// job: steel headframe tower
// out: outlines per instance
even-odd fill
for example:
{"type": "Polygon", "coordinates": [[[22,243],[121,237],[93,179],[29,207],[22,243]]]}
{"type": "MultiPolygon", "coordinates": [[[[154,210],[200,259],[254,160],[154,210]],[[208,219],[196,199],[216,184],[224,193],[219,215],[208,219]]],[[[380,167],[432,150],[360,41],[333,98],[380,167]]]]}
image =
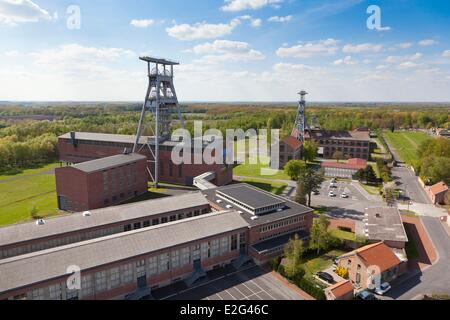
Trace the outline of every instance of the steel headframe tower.
{"type": "Polygon", "coordinates": [[[305,91],[301,91],[299,94],[301,98],[299,102],[298,112],[297,115],[294,129],[297,131],[297,139],[304,142],[305,140],[306,120],[305,112],[306,106],[306,102],[305,98],[308,93],[305,91]]]}
{"type": "Polygon", "coordinates": [[[174,76],[173,67],[180,64],[173,61],[146,56],[139,59],[147,63],[149,84],[143,105],[135,142],[133,152],[139,152],[144,148],[148,147],[152,158],[148,159],[149,164],[148,168],[149,175],[157,188],[159,181],[160,148],[160,144],[167,140],[170,140],[172,115],[177,113],[180,120],[182,128],[184,128],[184,122],[178,101],[173,81],[174,76]],[[142,141],[142,135],[144,132],[146,113],[148,110],[152,113],[151,136],[146,141],[142,141]],[[152,174],[151,167],[155,168],[152,174]]]}

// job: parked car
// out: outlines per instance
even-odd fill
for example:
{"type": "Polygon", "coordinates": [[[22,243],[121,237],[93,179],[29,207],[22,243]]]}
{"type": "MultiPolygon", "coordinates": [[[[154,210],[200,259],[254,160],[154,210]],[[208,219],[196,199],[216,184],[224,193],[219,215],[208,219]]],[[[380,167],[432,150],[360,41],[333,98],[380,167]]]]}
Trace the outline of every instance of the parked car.
{"type": "Polygon", "coordinates": [[[381,284],[380,287],[375,289],[375,293],[378,295],[382,296],[383,295],[389,291],[390,291],[392,287],[391,286],[388,282],[381,284]]]}
{"type": "Polygon", "coordinates": [[[321,193],[319,191],[315,190],[311,193],[313,193],[313,195],[318,195],[321,193]]]}
{"type": "Polygon", "coordinates": [[[349,197],[345,192],[341,194],[341,198],[345,198],[345,199],[349,197]]]}
{"type": "Polygon", "coordinates": [[[374,294],[367,290],[365,290],[357,294],[356,298],[359,300],[378,300],[375,296],[374,294]]]}
{"type": "Polygon", "coordinates": [[[330,197],[336,197],[336,194],[332,191],[330,191],[329,194],[330,197]]]}
{"type": "Polygon", "coordinates": [[[331,183],[330,186],[332,188],[337,188],[338,187],[337,183],[331,183]]]}
{"type": "Polygon", "coordinates": [[[328,273],[324,272],[318,272],[317,274],[316,272],[316,276],[321,279],[331,284],[335,284],[336,283],[333,277],[333,276],[328,273]]]}

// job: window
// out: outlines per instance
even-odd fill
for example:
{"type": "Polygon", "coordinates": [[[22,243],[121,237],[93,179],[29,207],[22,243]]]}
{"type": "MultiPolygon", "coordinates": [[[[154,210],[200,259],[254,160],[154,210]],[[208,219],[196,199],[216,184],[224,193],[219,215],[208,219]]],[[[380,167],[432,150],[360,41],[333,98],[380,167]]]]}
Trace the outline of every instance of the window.
{"type": "Polygon", "coordinates": [[[237,250],[238,246],[238,239],[237,235],[232,235],[231,238],[231,251],[233,251],[237,250]]]}
{"type": "Polygon", "coordinates": [[[134,230],[140,229],[141,227],[141,223],[139,222],[140,223],[135,223],[134,226],[134,230]]]}
{"type": "Polygon", "coordinates": [[[229,250],[229,238],[227,237],[223,237],[220,242],[221,242],[221,248],[220,253],[223,254],[227,253],[229,250]]]}
{"type": "Polygon", "coordinates": [[[156,256],[148,259],[148,273],[150,276],[158,273],[158,265],[157,256],[156,256]]]}
{"type": "Polygon", "coordinates": [[[161,273],[168,271],[170,266],[169,265],[169,254],[166,253],[159,256],[159,266],[158,270],[160,274],[161,273]]]}
{"type": "Polygon", "coordinates": [[[216,239],[211,242],[211,257],[215,257],[219,255],[219,241],[220,240],[216,239]]]}
{"type": "Polygon", "coordinates": [[[180,266],[184,266],[190,263],[190,249],[188,246],[187,248],[183,248],[181,251],[181,255],[180,266]]]}
{"type": "Polygon", "coordinates": [[[45,293],[43,288],[38,289],[34,290],[31,293],[32,300],[44,300],[45,298],[45,293]]]}
{"type": "Polygon", "coordinates": [[[49,296],[50,300],[62,300],[62,294],[61,285],[59,284],[55,284],[57,285],[53,285],[49,286],[49,296]]]}
{"type": "Polygon", "coordinates": [[[106,290],[107,288],[107,275],[106,271],[101,271],[96,273],[95,274],[95,284],[96,292],[101,292],[106,290]]]}
{"type": "Polygon", "coordinates": [[[93,285],[92,274],[84,276],[81,277],[81,291],[82,297],[88,297],[93,295],[93,285]]]}
{"type": "Polygon", "coordinates": [[[131,224],[127,225],[125,225],[124,229],[124,233],[125,232],[131,231],[131,224]]]}
{"type": "Polygon", "coordinates": [[[111,288],[115,288],[119,286],[120,286],[120,270],[117,266],[117,268],[112,268],[110,271],[110,282],[111,288]]]}
{"type": "Polygon", "coordinates": [[[163,217],[161,220],[161,224],[162,222],[163,224],[168,222],[168,218],[167,217],[163,217]]]}
{"type": "Polygon", "coordinates": [[[171,252],[171,269],[175,269],[179,267],[180,265],[180,254],[179,250],[174,250],[176,251],[171,252]]]}
{"type": "Polygon", "coordinates": [[[172,215],[171,217],[170,215],[170,221],[172,222],[177,220],[177,219],[176,215],[172,215]]]}
{"type": "Polygon", "coordinates": [[[132,282],[133,280],[133,265],[131,264],[127,264],[123,266],[121,266],[121,281],[123,284],[132,282]]]}
{"type": "Polygon", "coordinates": [[[159,219],[153,219],[152,222],[153,227],[154,225],[158,225],[159,223],[159,219]]]}
{"type": "Polygon", "coordinates": [[[356,283],[359,284],[360,284],[361,280],[361,276],[360,273],[357,273],[356,276],[356,283]]]}
{"type": "Polygon", "coordinates": [[[145,260],[141,260],[141,261],[136,262],[136,268],[137,278],[139,278],[145,276],[146,274],[145,260]]]}
{"type": "Polygon", "coordinates": [[[146,221],[144,221],[143,226],[145,228],[150,227],[150,221],[148,220],[146,221]]]}

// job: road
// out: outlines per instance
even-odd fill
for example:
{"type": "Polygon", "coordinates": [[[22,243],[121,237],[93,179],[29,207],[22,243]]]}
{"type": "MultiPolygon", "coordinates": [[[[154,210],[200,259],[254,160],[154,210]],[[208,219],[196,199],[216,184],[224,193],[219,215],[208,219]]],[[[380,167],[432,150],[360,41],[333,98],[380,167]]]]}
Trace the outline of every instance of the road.
{"type": "Polygon", "coordinates": [[[406,300],[414,299],[417,296],[425,294],[450,294],[450,237],[439,220],[431,217],[423,217],[422,221],[432,240],[439,255],[438,261],[423,272],[399,284],[390,292],[388,296],[395,299],[406,300]]]}
{"type": "MultiPolygon", "coordinates": [[[[412,299],[422,294],[443,293],[450,294],[450,237],[439,219],[435,217],[422,216],[421,220],[433,243],[438,254],[438,261],[421,273],[396,286],[389,295],[392,298],[404,300],[412,299]]],[[[400,184],[400,188],[405,191],[405,194],[414,202],[421,204],[432,205],[419,183],[417,178],[413,172],[405,166],[402,165],[393,169],[393,175],[400,184]]],[[[396,161],[400,162],[402,161],[395,149],[387,142],[396,161]]]]}

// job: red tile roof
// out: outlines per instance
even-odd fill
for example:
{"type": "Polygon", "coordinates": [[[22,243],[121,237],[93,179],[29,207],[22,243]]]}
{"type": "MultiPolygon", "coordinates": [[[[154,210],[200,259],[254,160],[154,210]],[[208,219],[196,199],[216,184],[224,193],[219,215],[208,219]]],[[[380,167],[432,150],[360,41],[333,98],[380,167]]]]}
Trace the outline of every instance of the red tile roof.
{"type": "Polygon", "coordinates": [[[446,192],[450,189],[449,188],[444,182],[440,182],[430,187],[429,189],[432,194],[437,195],[441,193],[446,192]]]}
{"type": "Polygon", "coordinates": [[[353,285],[352,284],[349,280],[346,280],[335,284],[328,288],[334,296],[335,298],[339,298],[344,296],[350,293],[353,293],[354,289],[353,285]]]}
{"type": "Polygon", "coordinates": [[[381,242],[363,247],[354,251],[361,259],[366,267],[373,266],[379,267],[381,273],[400,264],[401,262],[400,260],[388,246],[382,242],[381,242]]]}
{"type": "Polygon", "coordinates": [[[350,169],[357,170],[361,169],[365,169],[367,165],[367,161],[363,159],[351,159],[346,163],[339,163],[331,161],[322,163],[321,166],[325,168],[350,169]]]}
{"type": "Polygon", "coordinates": [[[303,143],[293,136],[288,136],[282,140],[284,143],[288,145],[292,148],[296,150],[300,148],[303,144],[303,143]]]}

